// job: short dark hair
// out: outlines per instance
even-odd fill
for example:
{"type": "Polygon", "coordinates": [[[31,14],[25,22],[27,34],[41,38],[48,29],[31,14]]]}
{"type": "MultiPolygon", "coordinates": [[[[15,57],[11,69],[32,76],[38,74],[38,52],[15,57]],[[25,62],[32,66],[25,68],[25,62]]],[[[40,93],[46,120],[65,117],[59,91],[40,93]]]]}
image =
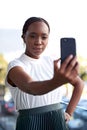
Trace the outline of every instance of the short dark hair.
{"type": "Polygon", "coordinates": [[[44,22],[48,27],[50,33],[50,27],[48,22],[44,19],[40,17],[31,17],[27,19],[24,24],[22,31],[22,37],[26,32],[27,30],[31,23],[32,24],[34,22],[40,21],[38,22],[44,22]]]}

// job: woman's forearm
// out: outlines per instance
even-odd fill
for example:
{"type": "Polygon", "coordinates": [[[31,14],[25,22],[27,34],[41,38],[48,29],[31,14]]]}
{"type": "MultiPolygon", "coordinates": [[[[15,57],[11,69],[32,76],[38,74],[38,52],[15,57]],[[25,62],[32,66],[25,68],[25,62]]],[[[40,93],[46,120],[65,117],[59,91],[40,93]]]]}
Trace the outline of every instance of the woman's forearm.
{"type": "Polygon", "coordinates": [[[33,95],[42,95],[47,93],[57,88],[58,87],[60,87],[60,83],[61,82],[57,83],[52,79],[48,80],[42,81],[32,81],[28,83],[26,83],[26,86],[21,86],[20,90],[21,89],[23,90],[27,93],[29,93],[33,95]]]}

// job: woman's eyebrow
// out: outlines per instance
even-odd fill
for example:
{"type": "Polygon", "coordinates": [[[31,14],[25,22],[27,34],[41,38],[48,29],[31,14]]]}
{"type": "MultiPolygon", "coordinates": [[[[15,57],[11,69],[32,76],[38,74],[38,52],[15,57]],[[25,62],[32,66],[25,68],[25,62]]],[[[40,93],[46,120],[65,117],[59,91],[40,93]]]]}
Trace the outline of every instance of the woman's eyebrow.
{"type": "MultiPolygon", "coordinates": [[[[33,34],[36,35],[38,33],[34,32],[30,32],[29,34],[33,34]]],[[[47,35],[48,37],[48,34],[47,33],[43,33],[40,35],[47,35]]]]}

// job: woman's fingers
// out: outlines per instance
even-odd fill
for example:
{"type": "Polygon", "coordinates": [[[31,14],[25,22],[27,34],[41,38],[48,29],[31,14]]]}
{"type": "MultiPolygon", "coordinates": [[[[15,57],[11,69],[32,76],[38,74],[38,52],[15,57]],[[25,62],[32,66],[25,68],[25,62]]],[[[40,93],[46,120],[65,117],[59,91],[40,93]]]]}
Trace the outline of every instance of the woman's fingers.
{"type": "Polygon", "coordinates": [[[64,114],[66,123],[68,123],[69,120],[70,122],[71,116],[67,113],[65,112],[64,114]]]}
{"type": "Polygon", "coordinates": [[[76,77],[78,75],[79,65],[77,61],[77,57],[73,57],[71,54],[61,65],[59,68],[58,64],[60,60],[60,59],[54,61],[54,78],[56,81],[59,80],[63,83],[60,84],[64,83],[62,84],[69,82],[70,83],[74,82],[73,81],[76,77]]]}
{"type": "Polygon", "coordinates": [[[72,60],[73,56],[74,55],[71,55],[67,58],[66,59],[61,65],[61,67],[62,67],[66,68],[70,61],[72,60]]]}
{"type": "MultiPolygon", "coordinates": [[[[69,63],[66,67],[67,72],[69,72],[75,69],[76,68],[78,67],[76,67],[78,63],[77,61],[77,57],[74,57],[69,63]]],[[[78,70],[78,69],[77,68],[77,70],[78,70]]]]}
{"type": "Polygon", "coordinates": [[[72,82],[74,78],[78,75],[79,67],[79,65],[77,61],[77,57],[73,57],[71,54],[62,64],[60,69],[60,73],[65,76],[66,79],[70,82],[72,82]]]}

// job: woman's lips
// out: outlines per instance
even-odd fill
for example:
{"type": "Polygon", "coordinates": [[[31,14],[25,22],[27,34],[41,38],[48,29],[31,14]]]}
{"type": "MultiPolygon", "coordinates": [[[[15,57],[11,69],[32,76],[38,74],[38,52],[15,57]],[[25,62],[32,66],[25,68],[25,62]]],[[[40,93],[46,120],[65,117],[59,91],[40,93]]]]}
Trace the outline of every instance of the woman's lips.
{"type": "Polygon", "coordinates": [[[42,51],[42,48],[33,48],[35,51],[40,52],[42,51]]]}

